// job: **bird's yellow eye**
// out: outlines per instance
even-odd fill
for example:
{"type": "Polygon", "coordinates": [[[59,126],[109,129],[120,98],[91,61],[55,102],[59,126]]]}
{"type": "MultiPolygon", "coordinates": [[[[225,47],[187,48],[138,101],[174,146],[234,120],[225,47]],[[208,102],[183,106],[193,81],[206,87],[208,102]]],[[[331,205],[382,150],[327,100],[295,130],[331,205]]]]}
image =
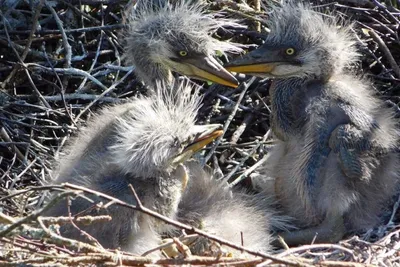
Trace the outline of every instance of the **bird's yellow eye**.
{"type": "Polygon", "coordinates": [[[293,55],[295,53],[295,49],[293,48],[287,48],[285,52],[286,52],[287,55],[293,55]]]}
{"type": "Polygon", "coordinates": [[[186,56],[187,56],[188,52],[187,54],[187,51],[181,50],[183,51],[179,51],[179,55],[183,57],[186,56]]]}

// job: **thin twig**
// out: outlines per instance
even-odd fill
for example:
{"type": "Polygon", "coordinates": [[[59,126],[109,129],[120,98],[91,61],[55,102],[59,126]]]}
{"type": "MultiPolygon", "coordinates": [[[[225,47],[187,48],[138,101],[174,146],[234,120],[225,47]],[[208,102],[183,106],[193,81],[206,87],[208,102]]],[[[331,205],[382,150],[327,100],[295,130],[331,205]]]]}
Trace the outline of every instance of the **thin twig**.
{"type": "Polygon", "coordinates": [[[390,64],[394,73],[396,74],[397,78],[400,78],[400,68],[390,51],[389,49],[383,40],[376,34],[374,30],[370,30],[368,33],[378,44],[384,53],[390,64]]]}
{"type": "Polygon", "coordinates": [[[153,217],[158,219],[168,224],[197,234],[219,243],[230,247],[238,250],[246,252],[254,256],[270,259],[275,262],[285,264],[292,266],[304,266],[293,261],[282,259],[277,258],[273,256],[263,253],[249,249],[220,238],[216,236],[191,226],[184,224],[162,215],[147,208],[143,206],[143,205],[131,184],[129,186],[131,189],[137,204],[135,205],[129,204],[125,202],[100,192],[83,187],[67,183],[63,183],[62,186],[68,188],[85,192],[93,194],[111,201],[115,204],[142,212],[153,217]]]}
{"type": "Polygon", "coordinates": [[[255,80],[256,78],[257,77],[252,77],[248,82],[244,82],[239,86],[240,90],[242,90],[234,107],[231,113],[225,123],[223,129],[223,135],[218,138],[208,153],[205,157],[203,163],[202,161],[202,165],[206,164],[214,153],[216,149],[222,140],[226,132],[236,113],[238,109],[241,102],[245,95],[247,90],[255,80]]]}
{"type": "MultiPolygon", "coordinates": [[[[27,56],[31,46],[33,38],[34,32],[36,31],[38,24],[39,17],[45,0],[40,0],[40,1],[37,6],[35,12],[35,14],[32,21],[32,27],[30,31],[29,30],[29,35],[28,40],[21,56],[18,55],[20,63],[24,62],[27,56]]],[[[15,65],[13,70],[12,71],[8,76],[4,82],[4,86],[7,86],[9,83],[13,78],[17,72],[20,66],[16,65],[15,65]]],[[[11,44],[11,39],[9,38],[9,34],[6,27],[7,27],[6,24],[2,24],[5,26],[5,32],[9,41],[10,46],[11,44]]]]}

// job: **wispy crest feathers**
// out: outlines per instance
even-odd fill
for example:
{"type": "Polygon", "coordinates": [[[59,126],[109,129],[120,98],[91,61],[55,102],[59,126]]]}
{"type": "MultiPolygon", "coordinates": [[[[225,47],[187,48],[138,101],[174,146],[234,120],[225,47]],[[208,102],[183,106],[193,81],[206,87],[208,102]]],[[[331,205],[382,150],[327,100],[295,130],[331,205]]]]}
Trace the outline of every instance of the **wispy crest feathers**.
{"type": "MultiPolygon", "coordinates": [[[[184,1],[178,1],[178,3],[173,5],[166,1],[157,4],[152,1],[140,1],[135,11],[128,14],[126,36],[126,54],[130,53],[141,45],[157,47],[158,43],[167,41],[172,38],[186,37],[196,42],[199,46],[209,50],[208,53],[213,54],[217,51],[238,53],[243,50],[236,45],[228,42],[221,42],[211,37],[211,34],[215,32],[218,28],[228,26],[235,26],[239,25],[233,20],[221,19],[210,14],[206,14],[202,5],[198,3],[187,3],[184,1]]],[[[128,61],[132,61],[132,57],[125,57],[128,61]]],[[[133,64],[136,62],[129,62],[128,63],[133,64]]]]}
{"type": "Polygon", "coordinates": [[[318,9],[313,10],[309,4],[298,1],[289,1],[283,1],[282,6],[277,6],[271,7],[269,22],[271,33],[267,39],[273,42],[280,42],[283,40],[292,41],[300,45],[304,45],[312,49],[316,47],[325,48],[325,51],[329,51],[335,65],[336,70],[341,69],[348,66],[358,59],[359,55],[355,46],[356,40],[351,30],[354,25],[342,22],[333,14],[326,14],[320,13],[318,9]]]}
{"type": "Polygon", "coordinates": [[[138,98],[135,103],[129,111],[118,119],[117,128],[117,143],[111,147],[112,160],[121,167],[124,173],[131,173],[140,174],[146,177],[157,171],[163,170],[167,167],[168,161],[177,151],[181,147],[174,147],[175,140],[183,141],[189,137],[190,130],[195,124],[195,120],[201,99],[197,93],[199,89],[195,89],[195,93],[191,95],[192,87],[186,82],[182,83],[175,83],[173,91],[160,85],[157,87],[158,91],[152,96],[138,98]]]}

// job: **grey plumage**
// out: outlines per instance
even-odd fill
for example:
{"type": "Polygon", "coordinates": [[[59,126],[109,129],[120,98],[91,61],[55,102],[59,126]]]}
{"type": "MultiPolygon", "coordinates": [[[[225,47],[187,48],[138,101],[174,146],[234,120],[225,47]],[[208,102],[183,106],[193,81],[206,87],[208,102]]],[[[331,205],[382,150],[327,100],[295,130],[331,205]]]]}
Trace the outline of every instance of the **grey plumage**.
{"type": "MultiPolygon", "coordinates": [[[[186,165],[192,178],[189,182],[187,190],[184,193],[178,207],[178,220],[199,228],[209,233],[229,241],[238,245],[242,244],[248,248],[262,252],[269,252],[271,249],[271,242],[272,238],[270,235],[271,228],[283,230],[288,226],[286,218],[277,214],[272,212],[272,208],[267,204],[268,200],[264,197],[260,195],[251,195],[244,192],[232,190],[226,181],[222,180],[216,180],[212,175],[210,171],[202,169],[198,163],[192,161],[187,163],[186,165]]],[[[197,255],[209,255],[212,251],[212,242],[205,238],[200,238],[191,247],[193,252],[197,255]]],[[[225,251],[235,256],[240,256],[241,252],[228,247],[222,247],[225,251]]]]}
{"type": "MultiPolygon", "coordinates": [[[[241,48],[226,42],[220,42],[210,36],[217,28],[226,25],[235,25],[233,21],[218,19],[204,13],[201,6],[192,2],[188,4],[178,1],[176,5],[171,5],[166,1],[139,2],[136,15],[129,23],[129,28],[127,32],[125,58],[128,63],[135,65],[137,75],[151,87],[154,81],[160,80],[166,82],[173,80],[171,70],[192,77],[199,78],[190,65],[195,63],[195,67],[206,67],[203,63],[205,59],[222,71],[222,67],[212,59],[217,51],[228,52],[240,52],[241,48]],[[187,57],[180,56],[178,51],[187,51],[187,57]]],[[[267,212],[268,208],[241,193],[233,193],[226,183],[217,181],[195,161],[185,165],[191,178],[179,204],[179,211],[178,220],[200,228],[237,244],[241,243],[241,232],[243,232],[245,245],[264,252],[270,250],[270,221],[279,222],[273,225],[280,225],[279,217],[274,215],[275,220],[270,218],[272,214],[267,212]],[[260,211],[262,205],[264,210],[260,211]]],[[[210,242],[202,237],[192,249],[196,255],[210,252],[210,242]]],[[[220,75],[225,79],[223,72],[211,72],[220,75]]]]}
{"type": "Polygon", "coordinates": [[[127,28],[125,32],[124,45],[125,49],[124,58],[127,63],[135,66],[135,71],[138,77],[147,84],[150,88],[154,88],[156,81],[168,83],[173,80],[172,71],[191,77],[203,80],[208,80],[233,87],[238,85],[237,80],[213,57],[219,52],[239,52],[243,49],[238,46],[228,42],[222,42],[210,36],[220,27],[237,25],[234,21],[221,19],[211,15],[206,14],[200,4],[181,1],[171,5],[168,1],[139,1],[137,9],[129,14],[127,18],[127,28]]]}
{"type": "Polygon", "coordinates": [[[281,8],[275,8],[271,14],[270,33],[261,47],[242,58],[226,66],[228,70],[275,78],[270,90],[272,108],[271,127],[277,144],[270,153],[262,174],[275,178],[275,189],[266,188],[269,192],[274,191],[276,197],[287,214],[294,217],[298,226],[308,229],[283,235],[290,244],[309,243],[318,232],[317,242],[337,241],[347,232],[361,230],[374,226],[380,221],[379,216],[385,204],[397,190],[399,182],[399,155],[394,152],[399,140],[399,133],[391,111],[384,107],[384,103],[375,96],[370,82],[351,73],[349,69],[357,60],[358,54],[351,31],[351,25],[338,25],[336,20],[330,16],[320,14],[303,5],[287,1],[281,8]]]}
{"type": "MultiPolygon", "coordinates": [[[[240,51],[236,46],[211,39],[210,34],[224,22],[203,14],[199,5],[178,4],[174,6],[167,4],[161,7],[147,6],[139,8],[139,15],[129,20],[129,28],[127,32],[125,57],[128,63],[135,65],[138,76],[156,92],[148,98],[142,97],[134,100],[130,103],[106,109],[91,122],[85,131],[77,138],[64,157],[59,160],[60,166],[56,172],[58,177],[56,183],[69,182],[76,183],[111,195],[129,203],[136,204],[127,186],[131,182],[145,206],[173,218],[177,211],[179,202],[180,220],[198,225],[201,220],[204,225],[203,229],[232,241],[241,243],[237,235],[243,230],[245,240],[253,247],[264,251],[269,249],[269,221],[266,214],[257,210],[250,201],[241,197],[228,198],[231,194],[229,188],[214,180],[195,163],[188,165],[171,165],[170,157],[181,148],[181,141],[186,141],[185,137],[197,137],[206,130],[216,130],[214,125],[195,126],[194,122],[200,97],[190,96],[190,88],[180,87],[174,90],[169,90],[168,84],[173,81],[171,71],[175,71],[189,76],[200,77],[231,85],[236,81],[213,57],[216,51],[240,51]],[[184,193],[186,172],[190,178],[188,186],[190,193],[184,193]],[[216,186],[209,190],[219,196],[215,198],[202,190],[216,186]],[[218,213],[227,215],[219,223],[215,220],[218,213]],[[179,56],[180,51],[188,52],[186,56],[179,56]]],[[[109,223],[81,227],[86,231],[99,240],[102,245],[109,248],[120,247],[131,252],[140,253],[155,247],[160,240],[160,234],[168,231],[167,227],[148,217],[124,208],[112,206],[102,213],[110,214],[114,219],[109,223]]],[[[93,205],[80,198],[72,202],[72,213],[77,214],[93,205]]],[[[65,215],[66,203],[62,203],[51,210],[48,215],[65,215]]],[[[79,231],[71,227],[63,227],[63,233],[71,237],[79,237],[79,231]]],[[[198,246],[195,252],[201,253],[208,248],[204,246],[198,246]]],[[[89,214],[97,214],[92,208],[89,214]]],[[[209,244],[203,239],[202,244],[209,244]]]]}
{"type": "MultiPolygon", "coordinates": [[[[171,218],[175,217],[178,205],[187,183],[188,176],[187,169],[183,164],[194,152],[218,136],[220,131],[216,131],[220,125],[195,125],[195,119],[200,99],[196,94],[192,96],[187,85],[181,84],[172,91],[166,88],[158,87],[160,91],[150,97],[139,97],[126,104],[106,108],[89,123],[86,129],[74,141],[65,155],[58,160],[59,168],[55,170],[56,176],[55,184],[67,182],[84,186],[107,194],[132,204],[136,203],[127,184],[132,184],[145,206],[171,218]]],[[[112,205],[105,210],[97,211],[90,202],[82,197],[72,201],[71,210],[72,215],[97,214],[110,214],[113,221],[89,226],[81,225],[82,229],[94,237],[106,248],[120,248],[136,253],[140,253],[157,246],[160,240],[160,234],[168,231],[168,227],[148,216],[129,209],[112,205]]],[[[59,203],[46,214],[52,216],[67,215],[67,207],[65,202],[59,203]]],[[[62,226],[62,233],[67,236],[82,239],[78,230],[71,226],[62,226]]],[[[102,199],[94,196],[94,204],[102,199]]]]}

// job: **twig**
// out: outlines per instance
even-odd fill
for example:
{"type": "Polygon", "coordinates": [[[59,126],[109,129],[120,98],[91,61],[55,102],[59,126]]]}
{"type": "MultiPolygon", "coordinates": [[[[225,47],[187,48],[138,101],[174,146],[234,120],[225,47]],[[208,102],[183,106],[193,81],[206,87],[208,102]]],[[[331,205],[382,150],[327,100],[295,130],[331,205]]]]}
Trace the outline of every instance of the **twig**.
{"type": "Polygon", "coordinates": [[[62,217],[64,216],[56,217],[41,217],[42,221],[48,224],[66,224],[71,222],[71,220],[76,222],[79,223],[85,224],[85,225],[97,222],[111,221],[112,220],[111,216],[107,215],[90,216],[86,215],[88,216],[70,217],[62,217]]]}
{"type": "MultiPolygon", "coordinates": [[[[12,139],[9,136],[4,128],[5,127],[1,127],[0,130],[0,137],[4,140],[10,143],[12,143],[12,139]]],[[[12,147],[16,154],[19,160],[21,160],[23,163],[25,159],[25,157],[21,151],[14,145],[12,145],[12,147]]]]}
{"type": "Polygon", "coordinates": [[[75,122],[77,122],[82,115],[92,106],[100,99],[105,95],[111,92],[121,83],[132,73],[132,69],[131,71],[127,72],[119,81],[115,83],[107,89],[101,94],[82,110],[79,114],[75,119],[75,122]]]}
{"type": "Polygon", "coordinates": [[[64,68],[70,68],[71,64],[72,52],[71,47],[68,41],[68,39],[65,32],[63,28],[63,24],[59,17],[58,17],[57,13],[52,6],[47,0],[44,0],[45,2],[46,7],[49,9],[55,20],[58,28],[61,34],[65,51],[65,58],[66,60],[64,64],[64,68]]]}
{"type": "Polygon", "coordinates": [[[53,199],[41,210],[33,212],[29,215],[17,221],[13,220],[12,221],[12,225],[11,225],[2,231],[0,231],[0,237],[4,237],[15,229],[26,223],[34,221],[37,218],[44,212],[54,205],[61,199],[69,195],[75,195],[78,193],[74,192],[64,192],[59,195],[53,199]]]}
{"type": "MultiPolygon", "coordinates": [[[[29,33],[28,41],[25,47],[21,56],[17,53],[20,63],[22,63],[25,61],[26,57],[27,56],[31,46],[34,33],[35,32],[38,25],[38,22],[41,11],[45,0],[40,0],[40,1],[37,6],[35,12],[35,14],[32,21],[32,27],[29,33]]],[[[13,78],[17,72],[20,66],[16,65],[15,64],[14,68],[3,83],[4,87],[8,85],[9,83],[13,78]]],[[[7,27],[5,23],[3,24],[5,28],[5,30],[4,30],[6,34],[9,41],[10,46],[12,46],[11,41],[9,37],[9,33],[7,31],[7,27]]]]}
{"type": "Polygon", "coordinates": [[[371,30],[367,33],[373,38],[375,42],[377,42],[380,47],[386,56],[391,66],[394,73],[396,74],[397,78],[400,78],[400,68],[393,57],[393,56],[383,40],[376,34],[374,30],[371,30]]]}
{"type": "MultiPolygon", "coordinates": [[[[28,70],[25,67],[25,65],[22,59],[19,55],[17,51],[15,49],[9,35],[7,31],[7,27],[5,27],[5,28],[7,39],[15,55],[20,63],[24,68],[24,72],[25,72],[32,87],[37,96],[43,104],[46,107],[50,109],[50,105],[47,102],[43,97],[39,90],[38,90],[31,77],[28,70]]],[[[3,21],[4,25],[6,25],[4,15],[3,17],[3,21]]],[[[3,85],[3,87],[7,85],[8,82],[4,82],[3,85]]],[[[0,15],[2,15],[1,11],[0,10],[0,15]]]]}
{"type": "Polygon", "coordinates": [[[214,235],[209,234],[206,232],[191,226],[184,224],[162,215],[147,208],[143,206],[141,202],[132,185],[128,185],[131,189],[135,199],[137,205],[132,205],[118,199],[97,191],[93,190],[80,186],[75,185],[68,183],[64,183],[60,185],[66,188],[82,191],[93,194],[113,202],[115,204],[135,210],[139,211],[158,219],[168,224],[197,234],[219,243],[241,251],[247,252],[251,255],[260,257],[270,259],[275,262],[286,264],[292,266],[305,266],[293,261],[282,259],[277,258],[273,256],[263,253],[249,249],[220,238],[214,235]]]}
{"type": "Polygon", "coordinates": [[[222,140],[226,132],[236,113],[241,102],[245,95],[247,90],[255,80],[256,78],[257,77],[253,77],[247,82],[243,82],[239,87],[242,91],[238,98],[238,99],[231,113],[225,123],[223,129],[223,135],[218,138],[208,153],[205,157],[203,162],[202,165],[206,164],[214,153],[216,149],[222,140]]]}
{"type": "MultiPolygon", "coordinates": [[[[102,43],[103,35],[103,31],[101,31],[96,52],[95,56],[91,65],[89,69],[88,73],[91,73],[92,72],[95,65],[96,65],[97,61],[100,51],[102,43]]],[[[83,87],[84,87],[86,83],[88,78],[86,77],[85,77],[79,86],[76,91],[76,93],[80,93],[81,92],[83,87]]]]}
{"type": "Polygon", "coordinates": [[[175,237],[174,236],[173,241],[176,245],[177,249],[183,254],[184,258],[188,258],[192,256],[190,249],[177,238],[175,237]]]}
{"type": "Polygon", "coordinates": [[[44,70],[52,74],[53,70],[57,72],[58,73],[74,75],[83,76],[81,77],[86,77],[97,85],[104,90],[105,90],[109,89],[104,85],[97,79],[85,71],[80,69],[74,68],[53,68],[53,69],[45,67],[35,63],[28,63],[24,65],[28,67],[31,66],[38,68],[40,70],[44,70]]]}
{"type": "MultiPolygon", "coordinates": [[[[114,97],[104,97],[106,96],[100,97],[99,95],[91,94],[85,94],[73,93],[71,94],[65,94],[64,97],[65,100],[83,100],[87,101],[89,100],[91,101],[96,99],[99,98],[98,102],[99,101],[110,103],[122,103],[129,100],[127,100],[114,97]]],[[[43,97],[47,100],[45,101],[51,102],[62,101],[62,96],[60,95],[54,95],[52,96],[45,96],[43,97]]],[[[32,96],[26,95],[19,95],[18,98],[22,100],[29,100],[33,97],[32,96]]]]}
{"type": "MultiPolygon", "coordinates": [[[[168,239],[172,241],[165,243],[157,247],[151,249],[142,254],[142,256],[146,256],[153,252],[167,248],[175,244],[175,242],[174,240],[168,239]]],[[[179,239],[180,241],[185,243],[185,241],[190,240],[197,238],[198,238],[198,235],[196,234],[192,234],[190,235],[186,235],[182,237],[179,237],[179,239]]],[[[163,240],[163,241],[164,242],[166,239],[163,240]]]]}
{"type": "Polygon", "coordinates": [[[233,187],[239,183],[247,177],[254,171],[259,167],[265,163],[268,158],[269,157],[265,156],[264,157],[252,166],[245,171],[244,173],[237,177],[234,181],[230,183],[230,186],[233,187]]]}
{"type": "Polygon", "coordinates": [[[332,249],[339,250],[345,252],[350,255],[353,259],[354,261],[355,257],[353,251],[342,246],[333,244],[316,244],[312,245],[304,245],[299,247],[291,248],[277,255],[279,257],[283,257],[291,254],[298,253],[302,251],[306,251],[314,249],[332,249]]]}
{"type": "MultiPolygon", "coordinates": [[[[229,181],[232,176],[236,173],[239,168],[243,166],[246,161],[252,156],[255,154],[260,145],[260,144],[259,140],[255,145],[247,155],[248,156],[243,157],[239,163],[229,172],[229,174],[224,177],[224,180],[229,181]]],[[[236,178],[235,182],[237,183],[241,182],[239,180],[238,182],[236,178]]]]}
{"type": "MultiPolygon", "coordinates": [[[[117,30],[126,27],[125,25],[121,24],[116,24],[112,25],[107,25],[99,26],[89,27],[74,29],[70,29],[64,30],[66,34],[75,33],[81,33],[95,31],[101,31],[99,30],[108,31],[117,30]]],[[[44,35],[45,34],[60,34],[60,30],[38,30],[33,33],[44,35]]],[[[17,31],[19,30],[15,31],[9,31],[10,34],[29,34],[30,32],[31,31],[23,30],[17,31]]],[[[5,32],[5,30],[0,30],[0,34],[6,33],[5,32]]]]}

